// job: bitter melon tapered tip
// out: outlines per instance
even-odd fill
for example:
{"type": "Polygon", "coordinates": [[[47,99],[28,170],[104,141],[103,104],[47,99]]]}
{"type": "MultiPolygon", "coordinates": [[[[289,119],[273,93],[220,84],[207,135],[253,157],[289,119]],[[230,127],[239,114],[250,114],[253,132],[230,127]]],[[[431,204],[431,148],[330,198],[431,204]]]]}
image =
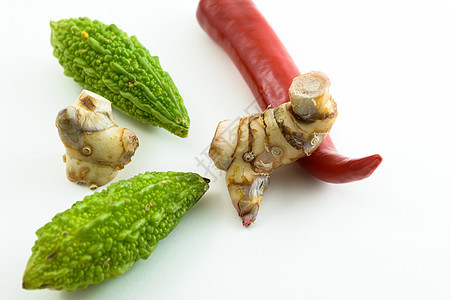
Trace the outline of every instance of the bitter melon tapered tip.
{"type": "Polygon", "coordinates": [[[29,282],[24,278],[22,282],[22,288],[28,290],[32,290],[41,289],[44,287],[38,287],[34,285],[29,282]]]}
{"type": "Polygon", "coordinates": [[[47,289],[52,289],[56,290],[50,285],[47,285],[43,284],[39,286],[35,286],[28,284],[24,281],[22,284],[22,288],[28,290],[39,290],[49,288],[47,289]]]}
{"type": "Polygon", "coordinates": [[[189,129],[184,127],[180,127],[182,128],[179,128],[173,132],[176,135],[182,138],[187,138],[188,136],[189,129]]]}
{"type": "Polygon", "coordinates": [[[34,284],[31,283],[33,282],[30,282],[29,270],[28,267],[23,276],[22,283],[22,288],[28,290],[32,290],[37,289],[34,284]]]}
{"type": "Polygon", "coordinates": [[[203,177],[202,178],[205,182],[205,183],[209,184],[211,181],[209,178],[203,177]]]}
{"type": "Polygon", "coordinates": [[[38,268],[40,267],[36,265],[36,261],[32,256],[28,262],[22,278],[22,288],[28,290],[35,290],[47,288],[51,288],[51,285],[49,284],[44,283],[42,279],[44,274],[42,273],[42,269],[38,268]]]}

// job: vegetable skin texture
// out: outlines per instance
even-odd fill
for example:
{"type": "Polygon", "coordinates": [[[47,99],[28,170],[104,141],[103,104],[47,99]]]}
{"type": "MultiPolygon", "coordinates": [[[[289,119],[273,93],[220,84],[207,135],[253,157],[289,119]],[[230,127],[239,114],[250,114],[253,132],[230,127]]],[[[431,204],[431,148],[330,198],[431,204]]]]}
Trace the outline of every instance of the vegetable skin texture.
{"type": "Polygon", "coordinates": [[[61,140],[66,148],[66,152],[63,156],[63,160],[66,164],[66,175],[69,180],[78,183],[85,183],[94,189],[107,183],[114,179],[120,170],[131,161],[131,159],[139,145],[139,141],[137,137],[131,130],[119,127],[116,122],[112,114],[111,106],[111,102],[104,98],[87,90],[83,90],[74,105],[66,107],[58,113],[55,123],[61,140]]]}
{"type": "Polygon", "coordinates": [[[279,167],[291,163],[314,152],[330,130],[337,116],[337,106],[329,93],[330,82],[326,75],[320,72],[313,72],[296,76],[289,90],[291,101],[274,108],[269,108],[260,113],[236,120],[227,120],[219,123],[209,151],[209,155],[219,169],[226,171],[226,181],[231,201],[241,218],[244,226],[249,226],[256,219],[263,195],[269,184],[271,171],[279,167]]]}
{"type": "MultiPolygon", "coordinates": [[[[200,25],[207,34],[229,55],[250,88],[262,111],[269,107],[276,107],[283,103],[290,101],[288,90],[294,77],[300,74],[299,70],[276,34],[264,17],[258,10],[253,1],[247,0],[236,1],[232,0],[200,0],[197,12],[197,18],[200,25]]],[[[320,180],[331,183],[344,183],[361,180],[371,175],[382,161],[382,157],[378,154],[356,159],[341,155],[336,149],[329,134],[310,156],[303,157],[297,161],[305,170],[320,180]]]]}
{"type": "Polygon", "coordinates": [[[127,271],[140,259],[147,259],[161,239],[165,238],[175,227],[184,215],[207,191],[209,180],[193,173],[169,172],[147,172],[126,180],[114,183],[104,190],[85,197],[82,201],[77,202],[69,209],[56,215],[52,220],[36,232],[38,238],[34,246],[23,277],[23,289],[40,289],[45,288],[68,291],[85,288],[89,285],[96,284],[115,277],[127,271]]]}
{"type": "Polygon", "coordinates": [[[86,89],[96,93],[111,101],[115,108],[141,122],[164,128],[177,136],[187,137],[190,121],[182,99],[176,87],[168,73],[163,70],[157,56],[151,56],[149,52],[138,40],[134,35],[130,37],[114,24],[106,25],[96,20],[92,21],[88,18],[73,18],[50,22],[51,28],[51,44],[54,48],[53,54],[64,68],[64,74],[72,78],[86,89]]]}

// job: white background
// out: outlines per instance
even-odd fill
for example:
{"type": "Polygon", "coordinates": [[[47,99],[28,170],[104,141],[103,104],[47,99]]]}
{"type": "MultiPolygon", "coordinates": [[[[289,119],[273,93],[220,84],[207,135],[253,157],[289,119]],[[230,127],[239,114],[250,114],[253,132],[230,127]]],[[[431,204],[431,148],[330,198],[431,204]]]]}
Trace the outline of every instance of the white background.
{"type": "Polygon", "coordinates": [[[389,0],[371,1],[352,1],[254,0],[278,34],[302,72],[321,69],[332,79],[331,93],[338,104],[340,114],[331,134],[341,153],[356,157],[380,152],[385,160],[371,178],[351,184],[333,185],[319,182],[294,164],[274,171],[256,223],[249,228],[243,228],[228,198],[223,174],[213,168],[204,168],[199,163],[210,164],[205,153],[219,121],[242,116],[255,100],[229,57],[200,29],[195,17],[197,0],[139,1],[17,1],[3,2],[0,14],[1,145],[0,198],[0,299],[372,299],[451,299],[451,213],[449,144],[451,100],[451,4],[448,0],[412,1],[389,0]],[[132,129],[140,138],[140,146],[132,161],[114,181],[129,178],[141,172],[156,170],[194,171],[212,179],[210,190],[167,238],[162,241],[148,260],[139,262],[127,273],[104,283],[71,293],[45,290],[27,291],[21,289],[22,275],[36,237],[34,232],[54,216],[92,192],[86,187],[67,181],[61,156],[65,152],[53,122],[59,110],[75,101],[82,88],[63,74],[63,69],[52,55],[49,20],[83,16],[115,24],[131,35],[136,35],[152,54],[160,57],[162,67],[170,73],[181,93],[191,118],[190,137],[181,139],[161,129],[143,125],[115,111],[115,118],[120,126],[132,129]]]}

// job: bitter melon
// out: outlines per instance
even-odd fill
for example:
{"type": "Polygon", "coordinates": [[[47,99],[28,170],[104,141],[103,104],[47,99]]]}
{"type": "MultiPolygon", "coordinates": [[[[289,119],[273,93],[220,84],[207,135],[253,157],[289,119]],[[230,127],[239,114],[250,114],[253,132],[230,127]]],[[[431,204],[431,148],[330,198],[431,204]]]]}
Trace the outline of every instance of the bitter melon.
{"type": "Polygon", "coordinates": [[[123,180],[112,184],[106,189],[88,196],[76,203],[69,209],[56,215],[52,220],[36,232],[38,238],[34,246],[23,277],[23,288],[28,289],[39,289],[43,288],[72,290],[84,288],[92,284],[96,284],[126,272],[138,259],[147,259],[159,241],[172,231],[184,215],[202,196],[207,191],[209,180],[193,173],[169,172],[148,172],[127,180],[123,180]]]}
{"type": "Polygon", "coordinates": [[[190,120],[182,99],[176,87],[168,73],[162,70],[158,56],[151,56],[148,50],[137,40],[136,36],[129,36],[114,24],[106,25],[96,20],[92,21],[88,18],[74,18],[50,22],[51,28],[51,44],[54,48],[53,54],[64,68],[64,74],[71,77],[85,89],[92,91],[110,100],[114,107],[139,121],[162,127],[181,137],[187,137],[190,120]]]}

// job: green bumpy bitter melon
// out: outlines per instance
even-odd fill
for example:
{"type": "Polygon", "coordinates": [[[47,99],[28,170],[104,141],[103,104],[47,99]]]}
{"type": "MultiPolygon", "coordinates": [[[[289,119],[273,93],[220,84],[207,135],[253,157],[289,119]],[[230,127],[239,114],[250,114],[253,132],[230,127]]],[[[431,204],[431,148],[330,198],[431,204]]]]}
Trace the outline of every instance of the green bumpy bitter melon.
{"type": "Polygon", "coordinates": [[[106,25],[96,20],[92,21],[88,18],[64,19],[57,22],[51,21],[51,43],[54,48],[53,54],[64,68],[64,74],[71,77],[85,89],[92,91],[111,101],[114,107],[126,114],[144,123],[150,123],[155,126],[160,126],[181,137],[187,137],[190,122],[187,111],[178,90],[167,72],[163,71],[157,56],[151,56],[148,50],[139,42],[135,36],[129,36],[114,24],[106,25]]]}
{"type": "Polygon", "coordinates": [[[147,259],[158,243],[172,231],[184,215],[207,191],[209,180],[194,173],[168,172],[149,172],[114,183],[104,190],[85,197],[82,201],[77,202],[69,209],[56,215],[52,220],[36,232],[38,238],[34,246],[23,277],[23,288],[28,289],[39,289],[46,288],[60,290],[76,290],[113,278],[127,271],[140,259],[147,259]]]}

